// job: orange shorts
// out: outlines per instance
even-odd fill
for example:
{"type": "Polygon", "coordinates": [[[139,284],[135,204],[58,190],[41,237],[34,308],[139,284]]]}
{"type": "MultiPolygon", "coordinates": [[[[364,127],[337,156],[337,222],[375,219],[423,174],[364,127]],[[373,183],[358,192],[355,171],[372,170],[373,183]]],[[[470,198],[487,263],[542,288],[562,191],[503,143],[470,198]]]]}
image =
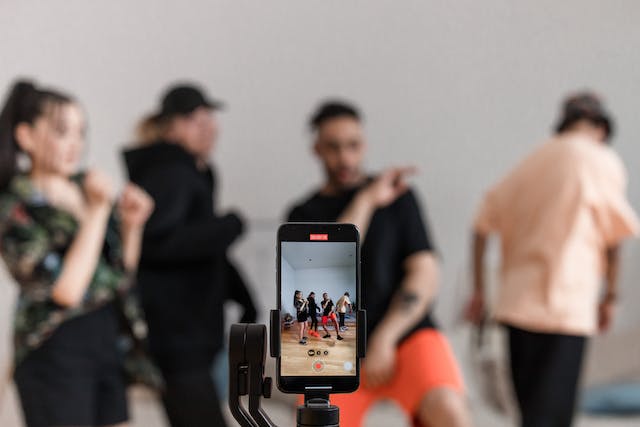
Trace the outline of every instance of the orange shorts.
{"type": "MultiPolygon", "coordinates": [[[[448,342],[445,336],[435,329],[423,329],[414,333],[401,343],[397,350],[395,366],[396,371],[390,383],[376,388],[368,388],[366,384],[366,357],[363,361],[361,369],[361,382],[360,387],[356,392],[349,394],[337,394],[331,395],[331,403],[340,407],[340,425],[351,427],[362,426],[367,410],[378,401],[389,399],[395,401],[407,414],[410,419],[414,419],[417,414],[420,403],[427,393],[435,388],[446,387],[464,394],[464,383],[458,366],[448,342]]],[[[304,403],[301,396],[298,403],[304,403]]]]}
{"type": "Polygon", "coordinates": [[[335,313],[332,313],[328,316],[322,316],[322,323],[323,325],[327,325],[329,320],[330,319],[336,322],[337,322],[337,317],[335,313]]]}

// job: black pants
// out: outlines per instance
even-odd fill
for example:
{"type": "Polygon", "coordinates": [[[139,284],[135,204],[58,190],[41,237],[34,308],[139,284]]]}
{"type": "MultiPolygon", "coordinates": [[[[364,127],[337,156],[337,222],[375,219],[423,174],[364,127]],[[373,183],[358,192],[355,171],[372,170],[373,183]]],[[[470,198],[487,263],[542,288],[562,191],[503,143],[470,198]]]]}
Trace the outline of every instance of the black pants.
{"type": "Polygon", "coordinates": [[[567,427],[571,426],[575,409],[578,384],[587,337],[531,332],[507,325],[509,334],[509,344],[512,379],[521,416],[521,427],[567,427]]]}
{"type": "Polygon", "coordinates": [[[340,312],[339,315],[339,326],[341,327],[345,327],[345,313],[340,312]]]}
{"type": "Polygon", "coordinates": [[[219,397],[209,371],[204,369],[192,372],[165,374],[167,387],[162,399],[167,416],[172,427],[198,427],[225,426],[226,424],[221,410],[219,397]]]}
{"type": "Polygon", "coordinates": [[[29,427],[72,426],[99,426],[123,423],[128,420],[128,411],[125,386],[120,357],[117,346],[118,321],[113,305],[110,304],[91,312],[63,322],[41,346],[31,351],[15,370],[14,377],[23,410],[25,423],[29,427]]]}
{"type": "Polygon", "coordinates": [[[311,320],[310,330],[315,328],[316,332],[318,328],[318,324],[317,315],[315,314],[310,314],[310,322],[311,320]]]}

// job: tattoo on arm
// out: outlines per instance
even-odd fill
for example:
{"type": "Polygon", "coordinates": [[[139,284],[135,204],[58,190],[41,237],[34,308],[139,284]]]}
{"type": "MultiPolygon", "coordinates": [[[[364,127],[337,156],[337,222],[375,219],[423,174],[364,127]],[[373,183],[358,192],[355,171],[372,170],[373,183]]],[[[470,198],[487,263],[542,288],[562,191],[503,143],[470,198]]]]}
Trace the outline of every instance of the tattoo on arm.
{"type": "Polygon", "coordinates": [[[404,290],[399,293],[398,298],[398,303],[399,307],[405,310],[409,310],[413,308],[417,304],[418,300],[418,296],[413,292],[404,290]]]}

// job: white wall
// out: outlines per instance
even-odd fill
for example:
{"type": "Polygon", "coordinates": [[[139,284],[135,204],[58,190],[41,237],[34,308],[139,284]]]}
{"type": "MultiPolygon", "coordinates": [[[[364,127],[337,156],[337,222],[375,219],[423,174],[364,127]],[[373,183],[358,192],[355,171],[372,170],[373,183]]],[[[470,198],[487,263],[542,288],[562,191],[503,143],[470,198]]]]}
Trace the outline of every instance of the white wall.
{"type": "Polygon", "coordinates": [[[285,262],[288,267],[288,264],[283,258],[282,295],[282,299],[281,304],[283,308],[293,315],[295,311],[293,304],[293,292],[296,290],[301,290],[305,298],[313,291],[316,295],[316,301],[318,305],[322,299],[322,293],[327,292],[335,304],[345,292],[349,292],[351,296],[355,299],[355,268],[349,267],[307,268],[287,271],[287,277],[285,277],[285,262]]]}
{"type": "MultiPolygon", "coordinates": [[[[382,0],[320,1],[278,0],[191,0],[187,1],[131,0],[60,1],[0,0],[0,96],[17,75],[27,75],[72,91],[82,101],[90,117],[88,164],[98,165],[122,180],[118,150],[129,140],[135,120],[152,109],[164,85],[183,77],[201,82],[213,94],[227,101],[229,110],[220,117],[223,133],[215,158],[221,177],[221,200],[224,206],[239,206],[253,226],[235,251],[256,289],[264,320],[268,309],[275,306],[275,230],[288,204],[320,181],[321,173],[311,154],[305,124],[312,106],[326,95],[340,95],[357,101],[364,110],[370,146],[368,165],[372,171],[394,163],[416,163],[422,172],[413,182],[427,208],[443,259],[442,287],[436,313],[444,325],[451,326],[460,307],[467,278],[469,224],[482,191],[547,134],[555,118],[560,97],[568,91],[592,86],[606,96],[620,126],[614,142],[629,168],[630,197],[635,207],[640,209],[640,121],[638,117],[640,98],[640,2],[587,0],[513,2],[509,0],[407,1],[382,0]]],[[[640,311],[634,308],[640,298],[640,248],[635,242],[627,247],[623,266],[620,319],[616,327],[620,333],[640,324],[640,311]]],[[[6,366],[8,322],[14,290],[9,280],[0,280],[0,370],[6,366]]]]}
{"type": "Polygon", "coordinates": [[[293,293],[296,289],[296,281],[295,272],[284,257],[281,260],[281,286],[282,290],[281,297],[281,302],[282,312],[287,312],[293,315],[297,312],[296,311],[293,305],[293,293]]]}
{"type": "Polygon", "coordinates": [[[355,285],[356,275],[355,268],[351,267],[345,267],[337,268],[312,269],[301,269],[296,271],[296,278],[297,282],[303,284],[305,289],[305,295],[312,291],[316,292],[316,300],[319,305],[323,298],[323,293],[327,292],[335,304],[342,295],[347,291],[355,300],[355,285]]]}
{"type": "MultiPolygon", "coordinates": [[[[29,75],[71,91],[81,99],[90,116],[90,147],[87,160],[122,179],[118,150],[129,140],[135,120],[152,109],[162,88],[171,81],[186,78],[201,81],[210,92],[228,102],[229,110],[220,117],[224,132],[215,159],[221,172],[221,203],[242,209],[254,226],[238,250],[267,310],[274,301],[273,246],[270,239],[288,204],[319,182],[321,172],[311,155],[305,123],[312,107],[326,95],[340,95],[357,101],[364,109],[370,146],[368,164],[372,171],[394,163],[416,163],[422,172],[413,182],[429,211],[434,232],[444,260],[438,315],[449,326],[458,312],[466,279],[469,224],[482,191],[547,134],[555,118],[559,99],[567,91],[591,86],[606,96],[620,126],[614,143],[629,167],[632,204],[640,208],[640,169],[636,167],[640,151],[640,122],[637,118],[640,88],[640,3],[630,0],[611,2],[585,0],[514,2],[506,0],[473,1],[365,0],[315,2],[290,0],[192,0],[188,2],[144,0],[38,2],[31,0],[3,0],[0,4],[0,93],[19,75],[29,75]],[[251,247],[257,241],[269,243],[251,247]]],[[[621,330],[640,323],[640,312],[632,307],[639,300],[640,248],[629,244],[623,270],[621,330]]]]}

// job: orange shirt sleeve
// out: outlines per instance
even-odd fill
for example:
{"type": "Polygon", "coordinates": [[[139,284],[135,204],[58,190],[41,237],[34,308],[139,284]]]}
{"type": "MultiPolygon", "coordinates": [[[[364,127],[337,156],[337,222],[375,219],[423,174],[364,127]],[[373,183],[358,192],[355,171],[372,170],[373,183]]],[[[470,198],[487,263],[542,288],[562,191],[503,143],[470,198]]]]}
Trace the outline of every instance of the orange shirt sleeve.
{"type": "Polygon", "coordinates": [[[611,157],[603,159],[603,167],[599,168],[599,173],[594,174],[591,183],[594,197],[592,207],[596,223],[607,246],[615,246],[626,238],[637,235],[639,227],[639,220],[626,195],[627,180],[626,171],[622,162],[615,153],[610,152],[611,157]]]}

